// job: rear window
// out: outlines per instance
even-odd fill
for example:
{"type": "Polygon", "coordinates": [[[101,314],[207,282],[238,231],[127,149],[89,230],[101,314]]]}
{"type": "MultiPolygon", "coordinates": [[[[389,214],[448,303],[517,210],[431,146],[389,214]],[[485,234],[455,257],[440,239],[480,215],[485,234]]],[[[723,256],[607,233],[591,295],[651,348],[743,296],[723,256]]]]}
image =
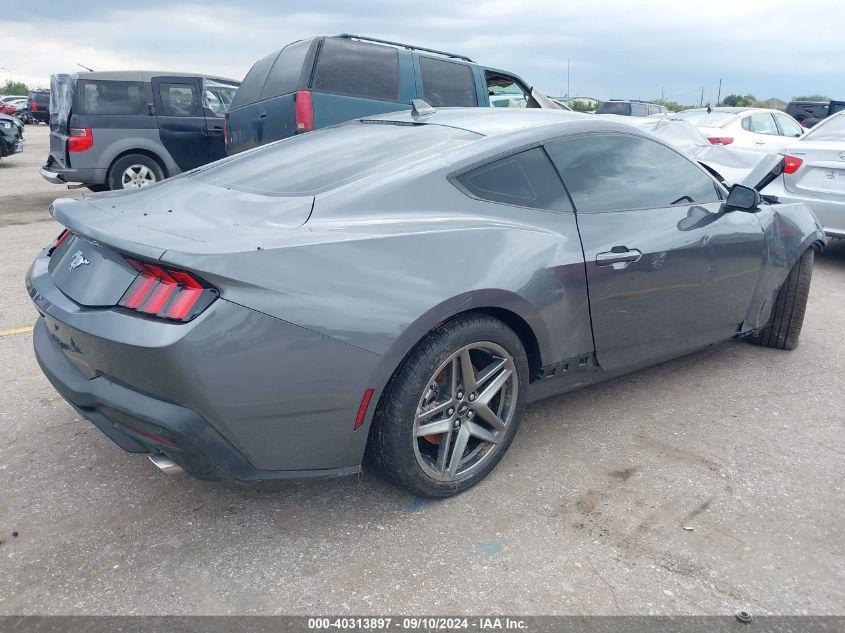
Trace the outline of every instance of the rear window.
{"type": "Polygon", "coordinates": [[[739,116],[735,113],[714,111],[708,114],[705,110],[690,110],[676,113],[674,116],[687,121],[693,126],[718,127],[727,123],[739,116]]]}
{"type": "Polygon", "coordinates": [[[147,85],[143,82],[92,80],[81,80],[77,83],[73,110],[76,114],[99,115],[149,115],[148,104],[147,85]]]}
{"type": "Polygon", "coordinates": [[[298,88],[304,64],[313,40],[309,39],[292,43],[284,48],[281,53],[275,61],[264,86],[261,95],[262,100],[271,98],[295,92],[298,88]]]}
{"type": "Polygon", "coordinates": [[[200,171],[194,177],[202,181],[262,195],[279,196],[308,196],[337,187],[373,173],[389,173],[396,170],[406,169],[409,164],[431,157],[479,138],[477,134],[461,129],[432,125],[415,126],[394,124],[353,122],[289,138],[260,148],[200,171]]]}
{"type": "Polygon", "coordinates": [[[471,107],[477,106],[477,94],[473,75],[469,66],[463,64],[424,57],[420,57],[419,60],[422,79],[424,99],[434,107],[448,107],[452,106],[471,107]]]}
{"type": "Polygon", "coordinates": [[[615,102],[604,102],[599,105],[596,111],[597,114],[613,114],[631,116],[631,103],[615,102]]]}
{"type": "Polygon", "coordinates": [[[379,100],[394,101],[398,99],[399,85],[398,52],[395,48],[330,37],[324,39],[318,56],[312,90],[379,100]]]}
{"type": "Polygon", "coordinates": [[[845,142],[845,114],[841,114],[832,117],[824,121],[813,128],[805,135],[802,140],[813,141],[830,141],[845,142]]]}
{"type": "Polygon", "coordinates": [[[279,56],[281,51],[276,51],[255,63],[245,77],[233,99],[230,107],[233,109],[254,103],[259,100],[270,70],[277,57],[279,56]]]}

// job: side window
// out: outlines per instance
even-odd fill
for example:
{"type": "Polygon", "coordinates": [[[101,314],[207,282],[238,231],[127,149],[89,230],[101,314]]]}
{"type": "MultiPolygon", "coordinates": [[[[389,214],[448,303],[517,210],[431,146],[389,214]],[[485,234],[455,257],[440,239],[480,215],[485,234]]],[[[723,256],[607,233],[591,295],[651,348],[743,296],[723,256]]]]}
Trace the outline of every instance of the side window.
{"type": "Polygon", "coordinates": [[[244,78],[232,102],[231,107],[233,109],[254,103],[259,100],[270,70],[273,64],[281,51],[275,51],[255,63],[244,78]]]}
{"type": "Polygon", "coordinates": [[[161,100],[161,116],[191,117],[202,116],[197,97],[197,92],[196,88],[193,84],[177,83],[162,83],[158,86],[161,100]]]}
{"type": "Polygon", "coordinates": [[[331,37],[326,37],[323,42],[318,57],[312,86],[312,90],[387,101],[397,101],[399,89],[398,51],[391,47],[372,44],[331,37]]]}
{"type": "Polygon", "coordinates": [[[472,196],[493,202],[553,211],[571,212],[572,208],[560,179],[544,150],[540,148],[536,148],[503,158],[460,175],[455,179],[460,187],[472,196]]]}
{"type": "Polygon", "coordinates": [[[514,78],[502,74],[486,71],[485,78],[490,107],[509,107],[524,108],[527,106],[528,94],[521,84],[514,78]]]}
{"type": "Polygon", "coordinates": [[[422,78],[423,92],[423,98],[431,105],[437,107],[461,106],[468,107],[477,106],[477,95],[472,71],[470,67],[464,64],[425,57],[419,57],[422,78]]]}
{"type": "Polygon", "coordinates": [[[595,134],[557,141],[546,146],[549,155],[560,173],[578,212],[594,212],[663,207],[680,204],[719,202],[721,198],[714,181],[693,163],[676,152],[650,139],[624,134],[595,134]]]}
{"type": "Polygon", "coordinates": [[[631,112],[631,116],[648,116],[649,113],[647,104],[635,103],[631,103],[630,106],[631,112]]]}
{"type": "Polygon", "coordinates": [[[146,87],[143,82],[81,80],[78,84],[74,98],[74,112],[78,114],[101,115],[149,115],[146,87]]]}
{"type": "Polygon", "coordinates": [[[774,114],[783,136],[800,137],[803,133],[801,126],[789,117],[782,114],[774,114]]]}
{"type": "Polygon", "coordinates": [[[747,118],[750,119],[750,131],[761,134],[772,135],[778,135],[779,133],[772,115],[768,113],[756,113],[747,118]]]}
{"type": "Polygon", "coordinates": [[[304,64],[313,40],[309,39],[293,43],[285,47],[276,59],[264,85],[261,95],[262,100],[295,92],[298,88],[304,64]]]}

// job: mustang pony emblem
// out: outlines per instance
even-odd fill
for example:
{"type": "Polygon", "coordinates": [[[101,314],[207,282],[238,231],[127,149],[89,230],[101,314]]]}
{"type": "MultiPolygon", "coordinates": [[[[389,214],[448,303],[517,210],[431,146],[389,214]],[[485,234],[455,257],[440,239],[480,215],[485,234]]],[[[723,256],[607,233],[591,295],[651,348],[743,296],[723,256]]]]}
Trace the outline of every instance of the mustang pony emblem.
{"type": "Polygon", "coordinates": [[[69,266],[69,271],[72,271],[81,266],[90,264],[90,261],[85,258],[81,250],[74,253],[69,266]]]}

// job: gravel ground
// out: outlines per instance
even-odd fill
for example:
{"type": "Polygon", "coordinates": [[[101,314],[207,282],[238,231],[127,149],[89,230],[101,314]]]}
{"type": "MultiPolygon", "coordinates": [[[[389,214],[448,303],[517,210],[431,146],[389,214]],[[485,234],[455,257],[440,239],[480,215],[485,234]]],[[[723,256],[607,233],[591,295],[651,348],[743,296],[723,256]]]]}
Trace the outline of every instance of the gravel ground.
{"type": "Polygon", "coordinates": [[[817,261],[801,346],[789,353],[732,342],[607,383],[531,405],[509,454],[483,483],[455,499],[425,502],[393,488],[368,468],[361,478],[245,487],[163,476],[143,457],[125,454],[79,416],[55,393],[33,360],[30,333],[6,333],[33,323],[35,315],[22,284],[25,271],[37,251],[60,231],[45,210],[52,199],[68,192],[41,180],[34,169],[46,157],[47,128],[28,126],[25,153],[0,162],[0,423],[0,614],[310,614],[314,613],[727,614],[746,606],[755,614],[845,614],[843,411],[845,407],[845,243],[833,244],[817,261]]]}

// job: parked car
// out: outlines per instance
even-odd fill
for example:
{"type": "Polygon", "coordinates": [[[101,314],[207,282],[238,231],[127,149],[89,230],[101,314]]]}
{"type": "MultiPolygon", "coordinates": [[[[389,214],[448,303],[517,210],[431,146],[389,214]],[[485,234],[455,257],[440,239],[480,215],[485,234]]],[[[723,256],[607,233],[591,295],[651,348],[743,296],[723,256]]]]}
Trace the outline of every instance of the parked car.
{"type": "Polygon", "coordinates": [[[20,121],[7,115],[0,114],[0,159],[23,151],[23,126],[20,121]]]}
{"type": "Polygon", "coordinates": [[[27,100],[27,108],[28,112],[27,117],[29,123],[45,123],[49,124],[50,116],[50,90],[36,90],[29,93],[27,100]]]}
{"type": "Polygon", "coordinates": [[[792,101],[787,104],[786,113],[791,116],[804,128],[810,128],[823,119],[828,116],[829,102],[809,101],[792,101]]]}
{"type": "Polygon", "coordinates": [[[198,476],[254,480],[358,473],[366,446],[391,479],[419,495],[443,497],[468,489],[492,470],[512,441],[526,402],[651,365],[734,336],[783,350],[798,345],[815,249],[825,244],[821,228],[804,204],[768,204],[755,190],[736,185],[729,192],[698,165],[646,132],[600,117],[542,109],[435,108],[417,102],[412,110],[364,118],[256,149],[144,190],[56,200],[50,212],[67,230],[35,260],[27,276],[28,291],[40,313],[33,335],[37,361],[58,392],[124,450],[151,454],[159,467],[173,471],[178,466],[198,476]]]}
{"type": "Polygon", "coordinates": [[[764,188],[763,193],[783,202],[801,202],[811,208],[829,236],[845,240],[845,112],[841,111],[822,121],[800,139],[786,148],[783,174],[764,188]]]}
{"type": "Polygon", "coordinates": [[[54,75],[51,80],[50,154],[40,173],[48,181],[59,184],[81,183],[95,190],[135,188],[143,187],[225,156],[223,120],[225,110],[238,86],[238,81],[205,75],[145,71],[82,72],[74,75],[54,75]]]}
{"type": "Polygon", "coordinates": [[[769,152],[781,152],[787,144],[803,135],[804,130],[798,122],[790,116],[778,110],[755,108],[731,107],[709,107],[682,111],[675,114],[677,118],[688,121],[702,132],[711,143],[746,148],[754,148],[769,152]]]}
{"type": "Polygon", "coordinates": [[[620,100],[612,99],[600,103],[595,112],[597,114],[610,114],[626,116],[643,117],[670,112],[667,107],[661,105],[637,100],[620,100]]]}
{"type": "Polygon", "coordinates": [[[26,100],[28,95],[4,95],[0,97],[0,103],[4,103],[8,101],[17,100],[21,99],[26,100]]]}
{"type": "Polygon", "coordinates": [[[527,103],[532,89],[515,74],[479,65],[466,56],[384,40],[344,34],[337,36],[324,36],[294,42],[256,62],[246,76],[233,101],[227,117],[227,151],[231,154],[287,137],[364,116],[410,108],[411,99],[422,98],[433,106],[491,106],[527,103]]]}
{"type": "Polygon", "coordinates": [[[15,116],[23,109],[26,107],[26,97],[22,98],[18,98],[10,99],[0,103],[0,114],[11,116],[15,116]]]}

